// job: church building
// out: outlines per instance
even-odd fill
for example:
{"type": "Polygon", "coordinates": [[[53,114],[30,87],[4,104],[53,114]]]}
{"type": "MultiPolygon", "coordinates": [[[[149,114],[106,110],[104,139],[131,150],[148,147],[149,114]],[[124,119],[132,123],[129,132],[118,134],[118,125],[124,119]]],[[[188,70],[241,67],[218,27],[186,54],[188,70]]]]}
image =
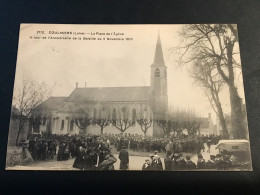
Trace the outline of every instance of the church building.
{"type": "MultiPolygon", "coordinates": [[[[124,119],[128,119],[132,125],[123,133],[138,134],[144,135],[140,125],[137,122],[138,119],[162,119],[167,117],[168,113],[167,70],[164,60],[162,46],[159,33],[158,35],[155,50],[154,60],[151,66],[150,86],[115,87],[86,87],[80,88],[77,83],[75,88],[68,97],[51,97],[36,108],[35,112],[39,111],[47,116],[46,122],[40,126],[39,131],[46,131],[52,134],[77,134],[81,131],[73,119],[77,113],[82,112],[87,113],[89,117],[94,120],[100,118],[100,119],[107,118],[111,120],[115,119],[119,120],[124,119]]],[[[161,129],[154,122],[147,132],[147,135],[161,136],[161,129]]],[[[100,126],[95,124],[87,126],[86,133],[100,134],[100,126]]],[[[111,124],[104,128],[103,133],[110,133],[117,134],[121,132],[114,126],[111,124]]]]}

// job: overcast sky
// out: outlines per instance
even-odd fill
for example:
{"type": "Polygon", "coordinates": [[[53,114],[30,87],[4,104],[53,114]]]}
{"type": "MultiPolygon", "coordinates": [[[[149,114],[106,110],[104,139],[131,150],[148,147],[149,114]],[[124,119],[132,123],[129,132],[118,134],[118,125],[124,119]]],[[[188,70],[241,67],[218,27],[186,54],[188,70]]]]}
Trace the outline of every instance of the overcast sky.
{"type": "MultiPolygon", "coordinates": [[[[80,87],[84,87],[86,81],[88,87],[103,87],[126,86],[150,86],[150,66],[153,62],[158,32],[159,30],[163,49],[165,62],[168,69],[168,94],[169,104],[174,107],[185,108],[189,107],[195,109],[200,116],[207,116],[210,111],[215,118],[215,116],[202,90],[194,85],[192,79],[188,76],[188,72],[186,68],[180,68],[174,59],[169,58],[169,48],[176,47],[179,43],[178,32],[182,25],[74,25],[22,24],[20,31],[19,46],[15,82],[14,96],[20,85],[23,72],[25,70],[33,75],[34,79],[40,82],[44,81],[51,86],[55,83],[55,87],[52,96],[68,96],[75,87],[75,83],[78,82],[80,87]],[[82,35],[75,35],[49,34],[49,31],[75,32],[96,33],[122,33],[125,35],[92,35],[88,34],[82,35]],[[62,40],[48,39],[51,37],[81,37],[81,40],[62,40]],[[134,40],[104,40],[102,38],[131,38],[134,40]],[[83,37],[101,38],[102,40],[83,40],[83,37]],[[37,36],[42,37],[39,39],[29,38],[29,36],[37,36]],[[36,33],[38,31],[44,31],[44,35],[36,33]],[[45,35],[46,39],[41,39],[45,35]]],[[[229,113],[229,97],[227,90],[223,90],[222,98],[224,111],[229,113]]],[[[240,87],[243,79],[240,75],[238,83],[240,87]]],[[[244,97],[243,90],[241,87],[238,92],[244,97]]]]}

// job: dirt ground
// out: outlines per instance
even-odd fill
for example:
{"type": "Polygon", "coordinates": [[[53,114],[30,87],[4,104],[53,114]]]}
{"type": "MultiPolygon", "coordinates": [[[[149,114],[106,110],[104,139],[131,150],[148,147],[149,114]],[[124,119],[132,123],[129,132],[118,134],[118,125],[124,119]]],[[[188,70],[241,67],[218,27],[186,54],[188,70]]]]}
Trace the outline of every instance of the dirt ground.
{"type": "MultiPolygon", "coordinates": [[[[71,158],[69,160],[65,161],[50,160],[46,161],[37,161],[32,164],[28,166],[19,166],[19,165],[11,167],[7,167],[6,170],[69,170],[73,171],[78,170],[72,167],[72,166],[75,159],[71,158]]],[[[141,170],[142,166],[145,161],[145,159],[149,158],[149,153],[143,152],[129,151],[129,170],[141,170]]],[[[202,151],[201,153],[206,161],[208,161],[210,157],[210,154],[214,154],[214,155],[218,153],[218,151],[216,150],[214,145],[211,146],[211,153],[207,152],[207,147],[205,144],[205,148],[206,148],[204,152],[202,151]]],[[[119,167],[120,161],[118,158],[118,152],[114,149],[112,149],[113,153],[117,159],[117,162],[113,165],[115,166],[115,170],[119,170],[119,167]]],[[[21,148],[17,147],[9,147],[8,149],[8,153],[13,152],[11,153],[16,153],[21,151],[21,148]]],[[[183,153],[183,157],[185,158],[185,156],[189,155],[191,156],[191,160],[196,163],[197,161],[197,157],[195,154],[183,153]]],[[[159,153],[160,159],[161,157],[162,162],[164,161],[165,153],[159,153]]],[[[164,167],[164,162],[163,165],[164,167]]]]}

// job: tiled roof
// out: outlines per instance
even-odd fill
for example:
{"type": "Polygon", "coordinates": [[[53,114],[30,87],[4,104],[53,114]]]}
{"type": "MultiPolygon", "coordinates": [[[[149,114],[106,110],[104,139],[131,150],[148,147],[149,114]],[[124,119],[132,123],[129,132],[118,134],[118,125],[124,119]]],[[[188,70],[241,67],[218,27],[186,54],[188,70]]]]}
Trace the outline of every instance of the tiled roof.
{"type": "Polygon", "coordinates": [[[35,110],[42,110],[40,109],[48,110],[57,111],[61,111],[64,106],[66,103],[66,101],[67,97],[51,97],[44,102],[35,108],[35,110]]]}
{"type": "Polygon", "coordinates": [[[68,102],[83,102],[94,101],[98,101],[103,102],[101,101],[116,102],[123,102],[144,101],[149,101],[150,86],[139,86],[137,87],[111,87],[91,88],[75,88],[74,90],[67,99],[68,102]]]}

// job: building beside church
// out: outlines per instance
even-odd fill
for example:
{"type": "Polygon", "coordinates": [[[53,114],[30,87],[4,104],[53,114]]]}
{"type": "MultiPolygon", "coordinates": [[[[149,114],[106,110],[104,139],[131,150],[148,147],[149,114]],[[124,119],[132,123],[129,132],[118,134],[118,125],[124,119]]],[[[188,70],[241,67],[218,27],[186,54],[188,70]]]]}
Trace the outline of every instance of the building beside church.
{"type": "MultiPolygon", "coordinates": [[[[79,88],[77,83],[75,88],[68,97],[51,97],[35,109],[35,113],[39,111],[45,115],[47,119],[46,122],[39,127],[38,131],[45,131],[54,134],[78,134],[80,130],[73,120],[73,117],[80,111],[88,114],[89,117],[93,119],[101,118],[118,119],[118,120],[127,119],[131,122],[132,126],[127,129],[124,133],[139,134],[143,134],[140,125],[135,121],[138,119],[162,119],[168,116],[168,103],[167,80],[167,68],[164,60],[162,46],[159,33],[158,36],[155,51],[154,60],[151,66],[150,79],[150,86],[115,87],[100,87],[96,88],[92,87],[79,88]]],[[[161,129],[155,123],[147,130],[147,135],[160,136],[161,134],[161,129]]],[[[86,133],[99,134],[100,132],[100,126],[94,124],[87,127],[86,133]]],[[[120,131],[111,124],[104,128],[104,133],[120,133],[120,131]]]]}

